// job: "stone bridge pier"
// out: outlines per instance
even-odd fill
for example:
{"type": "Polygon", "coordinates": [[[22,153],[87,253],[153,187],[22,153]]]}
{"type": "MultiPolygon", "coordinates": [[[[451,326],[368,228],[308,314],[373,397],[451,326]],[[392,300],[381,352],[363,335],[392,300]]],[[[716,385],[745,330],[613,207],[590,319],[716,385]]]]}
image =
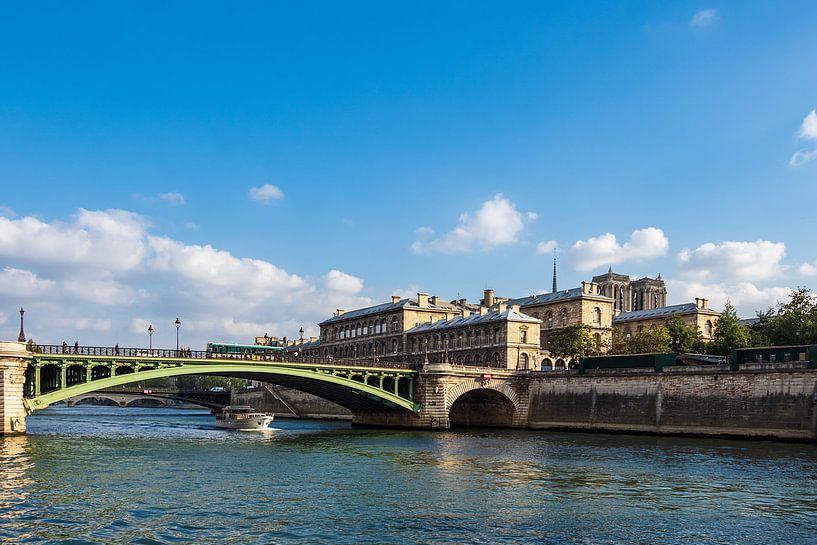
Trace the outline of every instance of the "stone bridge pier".
{"type": "Polygon", "coordinates": [[[384,427],[400,427],[426,429],[447,429],[453,426],[463,425],[468,426],[525,428],[528,424],[529,377],[506,369],[466,367],[438,364],[427,364],[422,370],[415,385],[415,402],[422,407],[418,415],[407,412],[355,412],[352,423],[361,426],[384,427]]]}
{"type": "Polygon", "coordinates": [[[24,434],[26,430],[26,425],[25,421],[26,411],[24,404],[23,391],[25,380],[25,372],[32,354],[27,351],[24,343],[16,342],[0,342],[0,435],[24,434]]]}

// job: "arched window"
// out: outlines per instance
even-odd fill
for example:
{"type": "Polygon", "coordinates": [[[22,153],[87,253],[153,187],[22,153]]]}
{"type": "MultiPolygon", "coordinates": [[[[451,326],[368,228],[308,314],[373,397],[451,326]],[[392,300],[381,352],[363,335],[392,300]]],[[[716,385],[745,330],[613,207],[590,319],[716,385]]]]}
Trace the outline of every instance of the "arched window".
{"type": "Polygon", "coordinates": [[[599,307],[595,307],[593,311],[593,323],[596,324],[600,324],[601,322],[601,311],[599,307]]]}
{"type": "Polygon", "coordinates": [[[520,355],[519,368],[522,369],[528,369],[529,361],[529,356],[525,353],[521,353],[520,355]]]}
{"type": "Polygon", "coordinates": [[[601,345],[602,339],[601,341],[601,336],[599,333],[595,333],[594,336],[595,347],[597,351],[601,351],[601,345]]]}
{"type": "Polygon", "coordinates": [[[465,364],[470,364],[471,362],[471,357],[470,355],[466,355],[465,360],[465,364]]]}
{"type": "Polygon", "coordinates": [[[411,351],[412,353],[416,352],[417,348],[417,344],[416,339],[413,338],[411,341],[411,351]]]}
{"type": "Polygon", "coordinates": [[[632,335],[632,331],[630,327],[629,326],[625,328],[624,333],[624,334],[626,338],[630,338],[632,335]]]}
{"type": "Polygon", "coordinates": [[[392,352],[396,354],[397,352],[397,340],[395,339],[396,340],[392,340],[392,352]]]}
{"type": "Polygon", "coordinates": [[[546,326],[548,329],[553,328],[553,315],[552,311],[547,311],[546,316],[546,326]]]}
{"type": "Polygon", "coordinates": [[[393,317],[392,320],[392,332],[397,332],[399,331],[398,326],[398,319],[397,317],[393,317]]]}
{"type": "Polygon", "coordinates": [[[461,333],[459,333],[457,337],[457,348],[462,348],[463,346],[463,334],[461,333]]]}
{"type": "Polygon", "coordinates": [[[387,327],[386,320],[384,317],[381,321],[381,325],[380,332],[382,333],[386,333],[387,331],[387,327]]]}
{"type": "Polygon", "coordinates": [[[711,320],[707,320],[705,324],[705,334],[707,337],[711,337],[713,333],[713,325],[711,320]]]}
{"type": "Polygon", "coordinates": [[[520,343],[524,343],[523,344],[527,343],[527,329],[523,328],[520,331],[520,343]]]}
{"type": "Polygon", "coordinates": [[[560,311],[560,323],[561,327],[567,326],[568,316],[567,310],[563,307],[560,311]]]}
{"type": "Polygon", "coordinates": [[[541,365],[542,370],[551,370],[553,367],[553,362],[549,358],[545,358],[542,362],[542,367],[541,365]]]}

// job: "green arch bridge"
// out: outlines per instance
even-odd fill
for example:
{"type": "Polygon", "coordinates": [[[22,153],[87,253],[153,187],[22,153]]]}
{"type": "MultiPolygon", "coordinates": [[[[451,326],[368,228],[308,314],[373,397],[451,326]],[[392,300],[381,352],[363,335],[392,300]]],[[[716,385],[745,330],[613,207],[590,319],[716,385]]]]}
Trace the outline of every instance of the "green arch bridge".
{"type": "Polygon", "coordinates": [[[414,391],[418,373],[410,364],[361,360],[343,360],[284,355],[230,357],[201,351],[151,350],[131,348],[43,345],[33,347],[33,356],[26,371],[24,402],[28,411],[38,410],[65,399],[93,391],[151,379],[184,375],[212,375],[248,379],[283,385],[321,397],[353,411],[386,411],[420,413],[420,406],[414,402],[414,391]]]}

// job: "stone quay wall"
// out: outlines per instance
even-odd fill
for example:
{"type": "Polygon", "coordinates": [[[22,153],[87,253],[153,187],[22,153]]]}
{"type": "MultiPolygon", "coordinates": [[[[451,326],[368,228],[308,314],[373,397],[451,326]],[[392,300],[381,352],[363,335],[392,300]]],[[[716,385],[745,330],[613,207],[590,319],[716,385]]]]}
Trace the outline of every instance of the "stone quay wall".
{"type": "Polygon", "coordinates": [[[783,369],[777,370],[722,372],[715,371],[588,375],[534,376],[529,383],[529,405],[526,427],[536,429],[558,429],[667,434],[750,437],[797,440],[817,440],[817,369],[783,369]]]}
{"type": "Polygon", "coordinates": [[[234,393],[231,398],[231,404],[238,405],[248,405],[257,410],[274,413],[277,418],[286,418],[331,419],[348,420],[352,419],[352,413],[339,405],[310,394],[279,385],[260,386],[249,391],[234,393]]]}

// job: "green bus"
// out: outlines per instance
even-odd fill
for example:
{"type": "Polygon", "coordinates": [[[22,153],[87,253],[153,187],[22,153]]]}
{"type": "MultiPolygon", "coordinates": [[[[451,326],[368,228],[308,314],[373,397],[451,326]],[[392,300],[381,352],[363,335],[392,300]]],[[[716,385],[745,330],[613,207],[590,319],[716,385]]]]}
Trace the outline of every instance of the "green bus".
{"type": "Polygon", "coordinates": [[[207,358],[224,358],[247,359],[265,359],[265,357],[283,353],[285,348],[278,346],[256,345],[249,345],[225,343],[207,343],[206,354],[207,358]]]}

